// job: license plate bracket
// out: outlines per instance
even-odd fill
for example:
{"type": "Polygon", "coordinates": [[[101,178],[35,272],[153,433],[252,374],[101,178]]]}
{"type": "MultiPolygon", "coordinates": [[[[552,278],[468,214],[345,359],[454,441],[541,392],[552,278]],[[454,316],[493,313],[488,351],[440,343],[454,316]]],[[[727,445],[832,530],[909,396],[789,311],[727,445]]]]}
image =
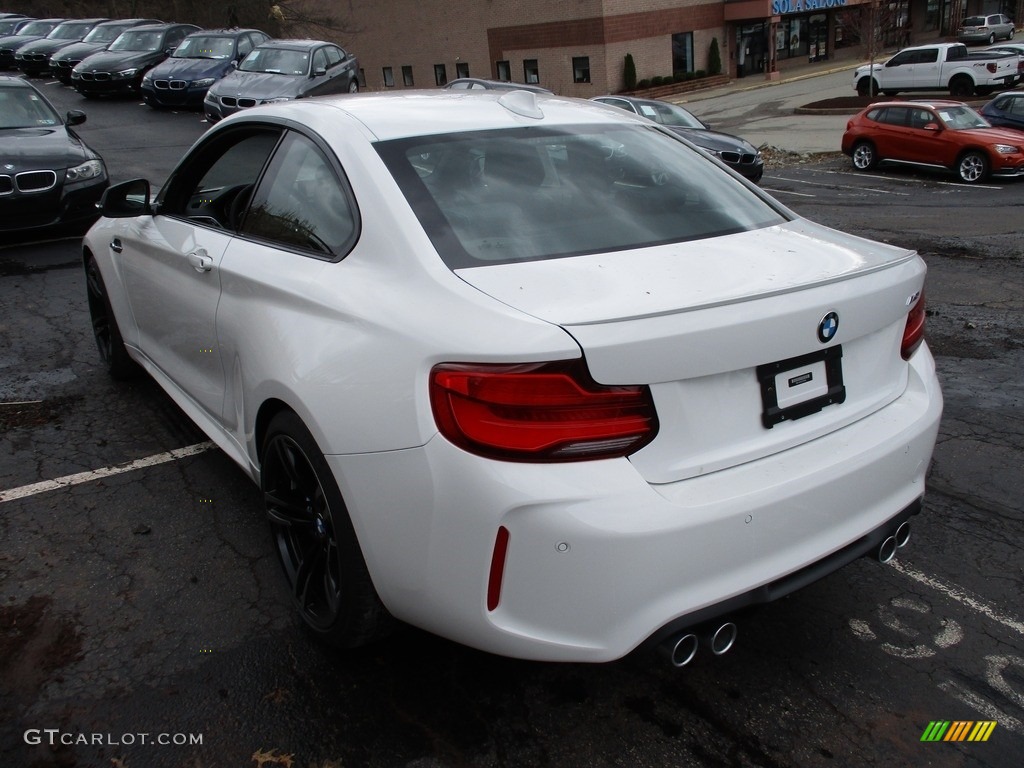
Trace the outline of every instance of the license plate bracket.
{"type": "Polygon", "coordinates": [[[846,397],[842,368],[842,346],[839,345],[804,355],[758,366],[756,370],[760,385],[762,398],[762,424],[769,430],[782,421],[793,421],[818,412],[827,406],[844,402],[846,397]]]}

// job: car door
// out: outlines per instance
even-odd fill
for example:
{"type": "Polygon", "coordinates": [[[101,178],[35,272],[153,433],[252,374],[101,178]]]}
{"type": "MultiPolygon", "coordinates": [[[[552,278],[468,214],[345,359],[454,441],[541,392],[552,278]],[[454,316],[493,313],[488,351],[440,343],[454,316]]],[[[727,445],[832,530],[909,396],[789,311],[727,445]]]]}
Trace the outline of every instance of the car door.
{"type": "Polygon", "coordinates": [[[909,159],[907,143],[909,134],[908,123],[908,108],[901,106],[892,106],[881,109],[877,117],[877,125],[870,138],[875,142],[880,158],[905,161],[909,159]]]}
{"type": "Polygon", "coordinates": [[[916,51],[903,51],[890,58],[885,64],[882,78],[883,90],[892,90],[909,89],[914,87],[916,51]]]}
{"type": "Polygon", "coordinates": [[[237,201],[250,192],[279,137],[279,132],[232,132],[220,133],[214,141],[196,147],[178,167],[161,194],[156,215],[139,228],[137,236],[120,238],[120,257],[129,301],[139,332],[139,348],[159,371],[214,418],[219,418],[222,406],[225,378],[216,325],[216,315],[221,289],[220,269],[222,257],[235,234],[237,201]]]}
{"type": "Polygon", "coordinates": [[[916,88],[921,89],[934,88],[939,84],[941,64],[939,60],[939,48],[929,48],[916,51],[912,68],[913,83],[916,88]]]}
{"type": "Polygon", "coordinates": [[[906,130],[905,150],[905,159],[914,162],[933,165],[946,165],[949,161],[945,158],[946,148],[946,143],[943,136],[944,130],[943,124],[931,110],[921,107],[908,107],[908,126],[906,130]]]}
{"type": "MultiPolygon", "coordinates": [[[[314,349],[322,349],[324,356],[332,355],[330,333],[337,333],[334,299],[328,297],[329,311],[317,304],[326,298],[318,293],[318,278],[352,249],[359,235],[360,221],[353,193],[333,154],[319,140],[290,129],[281,141],[239,222],[239,236],[232,240],[222,262],[222,300],[217,315],[217,333],[229,383],[222,422],[243,447],[252,434],[246,430],[246,414],[252,414],[259,402],[245,402],[246,396],[271,396],[266,387],[294,385],[294,381],[312,376],[310,368],[318,363],[314,349]],[[291,356],[300,347],[308,352],[300,362],[291,356]]],[[[327,389],[324,397],[337,397],[338,391],[327,389]]]]}

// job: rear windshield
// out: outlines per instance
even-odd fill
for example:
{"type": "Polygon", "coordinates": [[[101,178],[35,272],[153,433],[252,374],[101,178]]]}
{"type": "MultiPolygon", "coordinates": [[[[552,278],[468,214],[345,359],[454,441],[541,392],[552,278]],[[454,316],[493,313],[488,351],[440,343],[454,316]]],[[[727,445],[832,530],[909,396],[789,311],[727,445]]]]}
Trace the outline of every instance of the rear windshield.
{"type": "Polygon", "coordinates": [[[548,259],[582,254],[624,250],[708,238],[780,224],[787,218],[703,153],[656,128],[635,125],[587,126],[554,130],[529,128],[429,136],[378,143],[377,149],[445,263],[452,269],[486,264],[548,259]]]}
{"type": "Polygon", "coordinates": [[[963,26],[986,26],[986,18],[979,16],[974,16],[972,17],[968,17],[963,20],[963,26]]]}

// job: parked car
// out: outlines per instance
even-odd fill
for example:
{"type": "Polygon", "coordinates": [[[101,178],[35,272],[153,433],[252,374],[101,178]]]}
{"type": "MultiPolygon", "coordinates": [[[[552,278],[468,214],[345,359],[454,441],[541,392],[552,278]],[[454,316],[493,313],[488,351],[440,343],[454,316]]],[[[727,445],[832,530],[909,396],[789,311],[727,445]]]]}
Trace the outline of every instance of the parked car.
{"type": "Polygon", "coordinates": [[[857,67],[854,71],[853,86],[860,96],[876,95],[880,92],[892,97],[902,91],[948,91],[951,96],[960,98],[991,92],[997,88],[1009,86],[1016,82],[1020,74],[1019,57],[1005,52],[971,51],[962,43],[937,43],[903,49],[886,61],[857,67]]]}
{"type": "Polygon", "coordinates": [[[980,114],[994,126],[1016,129],[1024,132],[1024,91],[1010,91],[998,95],[981,107],[980,114]]]}
{"type": "Polygon", "coordinates": [[[43,38],[66,19],[60,18],[50,18],[46,19],[36,19],[27,24],[20,27],[15,34],[0,38],[0,71],[14,69],[16,65],[15,60],[15,53],[17,49],[26,44],[43,38]]]}
{"type": "Polygon", "coordinates": [[[367,642],[394,618],[489,652],[552,661],[607,661],[659,640],[679,666],[696,652],[693,626],[713,622],[717,653],[733,644],[735,611],[787,593],[870,551],[888,559],[906,539],[921,498],[942,408],[934,362],[923,340],[925,263],[916,253],[807,222],[721,167],[709,154],[625,111],[529,93],[460,94],[439,90],[303,99],[240,111],[208,130],[180,161],[154,200],[145,179],[112,186],[82,247],[92,324],[106,368],[121,377],[140,364],[262,489],[262,499],[298,612],[315,635],[345,647],[367,642]]]}
{"type": "Polygon", "coordinates": [[[107,21],[96,25],[81,41],[63,48],[52,56],[50,60],[51,74],[66,85],[71,85],[73,68],[88,56],[104,50],[119,37],[122,32],[133,27],[164,23],[156,19],[133,18],[107,21]]]}
{"type": "Polygon", "coordinates": [[[758,183],[763,176],[764,166],[760,151],[744,139],[729,134],[711,130],[708,125],[681,106],[658,100],[615,95],[594,97],[595,102],[618,107],[653,120],[687,139],[719,159],[728,166],[753,182],[758,183]]]}
{"type": "Polygon", "coordinates": [[[25,78],[0,75],[0,231],[6,232],[78,227],[84,228],[98,217],[96,205],[109,182],[103,159],[77,135],[72,128],[85,122],[87,116],[81,111],[69,111],[63,119],[41,92],[25,78]]]}
{"type": "Polygon", "coordinates": [[[97,24],[109,20],[104,18],[68,20],[58,25],[44,38],[23,45],[15,51],[15,64],[20,71],[28,76],[39,76],[50,69],[50,59],[52,55],[66,47],[82,40],[97,24]]]}
{"type": "Polygon", "coordinates": [[[18,31],[29,23],[36,20],[35,18],[15,16],[11,16],[10,18],[0,19],[0,37],[6,37],[16,35],[18,31]]]}
{"type": "Polygon", "coordinates": [[[539,93],[552,94],[552,90],[536,85],[518,83],[507,81],[500,81],[477,78],[456,78],[442,87],[449,90],[525,90],[539,93]]]}
{"type": "Polygon", "coordinates": [[[214,83],[234,68],[255,47],[272,38],[258,29],[233,29],[205,30],[188,36],[166,60],[157,65],[144,76],[141,85],[142,98],[152,107],[184,107],[201,109],[207,92],[214,83]]]}
{"type": "Polygon", "coordinates": [[[994,13],[996,14],[968,16],[964,18],[957,31],[957,41],[965,43],[986,43],[990,45],[1001,39],[1011,40],[1014,36],[1015,28],[1014,21],[1004,14],[994,13]]]}
{"type": "Polygon", "coordinates": [[[103,51],[90,55],[72,69],[72,86],[85,97],[138,94],[143,76],[148,70],[168,57],[173,50],[190,34],[200,29],[196,24],[164,23],[154,25],[134,27],[125,31],[103,51]]]}
{"type": "Polygon", "coordinates": [[[212,123],[238,111],[258,105],[338,93],[356,93],[358,89],[358,62],[356,57],[333,43],[314,40],[273,40],[261,44],[247,55],[237,67],[211,86],[204,100],[205,116],[212,123]]]}
{"type": "Polygon", "coordinates": [[[840,149],[852,159],[854,167],[859,170],[869,170],[883,162],[945,169],[956,173],[962,181],[970,183],[982,181],[992,176],[1013,177],[1024,175],[1024,135],[1004,128],[995,128],[972,108],[960,102],[938,100],[929,102],[881,102],[873,104],[848,121],[840,149]]]}

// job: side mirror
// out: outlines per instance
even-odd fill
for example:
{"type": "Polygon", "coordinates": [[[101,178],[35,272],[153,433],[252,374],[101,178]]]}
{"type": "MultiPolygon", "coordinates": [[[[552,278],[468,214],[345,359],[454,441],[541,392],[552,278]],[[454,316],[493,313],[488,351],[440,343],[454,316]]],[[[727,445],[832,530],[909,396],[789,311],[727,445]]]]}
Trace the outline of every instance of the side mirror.
{"type": "Polygon", "coordinates": [[[940,132],[942,129],[939,124],[934,122],[930,122],[923,126],[923,130],[934,132],[940,132]]]}
{"type": "Polygon", "coordinates": [[[66,124],[69,126],[79,125],[85,122],[87,118],[86,113],[80,110],[71,110],[66,113],[66,124]]]}
{"type": "Polygon", "coordinates": [[[311,77],[320,77],[325,76],[327,72],[326,68],[317,68],[313,70],[311,77]]]}
{"type": "Polygon", "coordinates": [[[98,205],[102,216],[109,218],[129,218],[144,215],[152,215],[154,211],[150,203],[150,183],[145,179],[135,179],[108,187],[104,192],[98,205]]]}

